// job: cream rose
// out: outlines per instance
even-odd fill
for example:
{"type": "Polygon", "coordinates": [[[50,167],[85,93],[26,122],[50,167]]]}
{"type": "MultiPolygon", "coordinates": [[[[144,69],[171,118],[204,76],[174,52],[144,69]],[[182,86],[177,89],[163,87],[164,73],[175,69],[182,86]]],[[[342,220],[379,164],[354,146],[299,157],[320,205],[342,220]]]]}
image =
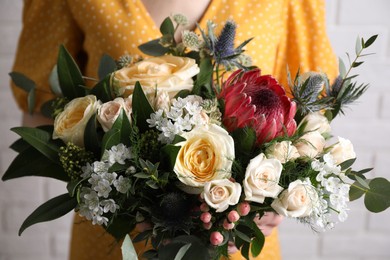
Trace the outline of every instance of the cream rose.
{"type": "Polygon", "coordinates": [[[117,98],[112,101],[107,102],[101,105],[98,109],[97,118],[102,127],[105,132],[109,131],[123,109],[124,109],[125,112],[130,122],[131,118],[131,105],[126,104],[124,99],[120,97],[118,98],[117,98]]]}
{"type": "Polygon", "coordinates": [[[187,140],[176,145],[181,147],[177,156],[174,168],[174,171],[181,182],[186,185],[193,187],[203,187],[205,183],[214,180],[229,178],[231,175],[231,169],[234,158],[234,143],[233,139],[226,130],[214,124],[202,125],[195,128],[191,131],[181,135],[187,140]]]}
{"type": "Polygon", "coordinates": [[[167,91],[163,90],[157,90],[157,92],[152,94],[150,94],[148,98],[154,110],[157,111],[160,109],[164,110],[165,111],[169,111],[171,104],[170,99],[171,101],[171,99],[167,91]]]}
{"type": "Polygon", "coordinates": [[[241,193],[242,189],[239,183],[232,182],[226,178],[221,180],[215,180],[205,183],[204,188],[204,192],[203,190],[202,196],[207,204],[208,205],[216,210],[216,212],[222,212],[226,210],[230,205],[235,205],[238,203],[241,193]]]}
{"type": "Polygon", "coordinates": [[[251,160],[249,164],[246,169],[245,177],[243,183],[244,191],[246,196],[245,200],[263,203],[265,198],[268,197],[276,198],[283,189],[282,187],[278,185],[280,177],[282,170],[282,166],[280,161],[276,159],[267,159],[264,154],[260,154],[251,160]]]}
{"type": "Polygon", "coordinates": [[[322,152],[324,148],[326,141],[324,137],[322,136],[320,132],[316,131],[312,131],[305,134],[294,144],[298,151],[301,156],[307,156],[311,158],[314,158],[322,152]]]}
{"type": "Polygon", "coordinates": [[[277,199],[274,200],[271,206],[277,213],[283,216],[290,217],[305,217],[310,215],[312,211],[314,206],[318,203],[319,198],[315,188],[311,185],[309,181],[302,182],[301,180],[297,180],[291,183],[290,182],[288,189],[284,190],[277,199]]]}
{"type": "Polygon", "coordinates": [[[165,56],[150,58],[136,63],[129,67],[122,68],[114,73],[114,78],[117,83],[117,93],[120,95],[127,96],[133,93],[135,83],[139,81],[145,93],[149,94],[155,91],[156,87],[161,90],[167,91],[170,95],[172,97],[181,90],[185,89],[192,90],[193,84],[192,77],[199,73],[199,68],[194,59],[183,57],[179,57],[168,55],[165,56]]]}
{"type": "Polygon", "coordinates": [[[84,133],[86,125],[88,121],[97,110],[101,103],[97,100],[95,95],[89,95],[84,97],[76,98],[71,101],[65,106],[64,111],[57,115],[54,122],[54,126],[53,139],[61,139],[66,143],[71,142],[80,147],[84,147],[84,133]]]}
{"type": "Polygon", "coordinates": [[[330,152],[333,157],[335,164],[339,164],[350,159],[356,158],[356,154],[354,150],[352,142],[350,140],[339,137],[338,138],[338,143],[334,144],[330,152]]]}
{"type": "Polygon", "coordinates": [[[283,142],[278,142],[273,144],[269,147],[266,150],[266,154],[267,158],[273,158],[278,160],[282,163],[286,163],[288,161],[293,160],[299,157],[300,155],[297,149],[292,143],[291,141],[281,141],[283,142]]]}
{"type": "Polygon", "coordinates": [[[327,118],[319,112],[314,112],[316,113],[310,113],[304,117],[301,123],[301,125],[305,123],[306,123],[304,130],[307,132],[312,131],[317,131],[321,133],[321,134],[326,133],[330,133],[331,131],[331,127],[329,122],[327,118]]]}

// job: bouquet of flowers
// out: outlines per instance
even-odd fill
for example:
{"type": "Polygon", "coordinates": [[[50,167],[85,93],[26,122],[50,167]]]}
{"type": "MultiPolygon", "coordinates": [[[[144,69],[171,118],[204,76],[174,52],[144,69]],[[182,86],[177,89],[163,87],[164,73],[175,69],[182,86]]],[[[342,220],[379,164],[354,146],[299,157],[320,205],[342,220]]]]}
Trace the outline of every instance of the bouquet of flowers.
{"type": "MultiPolygon", "coordinates": [[[[108,56],[103,56],[99,70],[100,80],[91,87],[85,87],[93,80],[83,76],[73,59],[62,45],[59,51],[58,62],[50,77],[52,90],[58,97],[42,106],[42,112],[54,118],[54,125],[33,128],[17,127],[11,130],[22,137],[10,146],[18,154],[4,175],[3,180],[27,176],[43,176],[66,181],[68,192],[50,200],[36,209],[21,226],[19,234],[33,224],[58,218],[73,210],[94,224],[101,225],[118,240],[124,239],[126,247],[132,248],[128,235],[140,222],[149,227],[130,239],[134,242],[143,241],[150,243],[151,247],[142,257],[153,259],[217,259],[228,254],[228,242],[235,244],[245,258],[260,255],[265,238],[253,219],[269,211],[307,223],[317,230],[329,229],[338,221],[346,221],[349,202],[363,196],[368,211],[381,212],[390,206],[390,183],[384,178],[366,179],[364,174],[372,169],[356,171],[351,168],[356,158],[351,141],[340,137],[332,143],[330,122],[363,94],[368,85],[351,82],[356,76],[350,74],[351,69],[362,64],[363,51],[375,41],[376,35],[366,40],[359,38],[356,45],[356,58],[351,62],[349,71],[340,61],[340,76],[331,84],[325,74],[314,72],[297,74],[293,80],[290,76],[288,92],[270,75],[261,75],[260,69],[251,65],[249,57],[244,54],[244,48],[249,40],[234,48],[236,24],[228,20],[218,36],[214,33],[215,25],[210,22],[200,35],[184,30],[180,44],[174,40],[175,30],[187,20],[183,15],[175,15],[163,21],[160,29],[163,37],[141,45],[140,49],[152,58],[123,56],[117,62],[108,56]]],[[[23,75],[12,71],[11,76],[16,85],[27,91],[29,108],[34,109],[35,83],[23,75]]],[[[124,257],[129,255],[125,248],[124,257]]]]}

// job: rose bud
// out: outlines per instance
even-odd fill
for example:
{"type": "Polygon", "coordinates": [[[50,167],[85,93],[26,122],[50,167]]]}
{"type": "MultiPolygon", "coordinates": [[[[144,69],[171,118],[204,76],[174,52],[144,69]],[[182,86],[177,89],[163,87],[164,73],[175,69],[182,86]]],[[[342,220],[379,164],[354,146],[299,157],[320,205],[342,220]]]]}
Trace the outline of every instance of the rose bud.
{"type": "Polygon", "coordinates": [[[200,210],[203,212],[208,212],[210,208],[209,207],[206,203],[202,203],[200,206],[200,210]]]}
{"type": "Polygon", "coordinates": [[[209,223],[203,223],[203,225],[204,229],[209,230],[210,230],[213,224],[212,222],[207,222],[209,223]]]}
{"type": "Polygon", "coordinates": [[[211,217],[212,217],[210,213],[209,212],[205,212],[201,214],[200,218],[203,223],[209,223],[211,221],[211,217]]]}
{"type": "Polygon", "coordinates": [[[223,227],[227,230],[230,230],[234,228],[235,224],[230,222],[226,219],[225,219],[223,223],[223,227]]]}

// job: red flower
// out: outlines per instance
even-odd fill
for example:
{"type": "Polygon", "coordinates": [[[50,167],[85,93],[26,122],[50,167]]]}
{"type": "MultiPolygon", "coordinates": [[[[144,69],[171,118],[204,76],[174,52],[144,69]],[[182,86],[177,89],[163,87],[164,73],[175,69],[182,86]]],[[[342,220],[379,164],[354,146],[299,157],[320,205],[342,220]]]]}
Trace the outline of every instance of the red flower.
{"type": "Polygon", "coordinates": [[[268,75],[260,76],[260,69],[256,69],[246,72],[239,70],[235,72],[224,82],[220,96],[225,102],[225,109],[223,119],[223,123],[230,133],[238,128],[242,128],[246,126],[252,127],[256,132],[258,144],[264,143],[284,134],[290,136],[296,131],[296,123],[294,119],[296,111],[296,104],[287,97],[284,89],[272,76],[268,75]]]}

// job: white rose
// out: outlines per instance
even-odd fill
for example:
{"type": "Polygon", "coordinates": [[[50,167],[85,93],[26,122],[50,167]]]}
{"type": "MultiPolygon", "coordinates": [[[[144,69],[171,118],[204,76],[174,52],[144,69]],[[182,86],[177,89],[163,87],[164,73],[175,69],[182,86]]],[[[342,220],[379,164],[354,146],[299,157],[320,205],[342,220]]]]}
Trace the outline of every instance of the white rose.
{"type": "Polygon", "coordinates": [[[321,133],[317,131],[312,131],[314,132],[309,132],[303,135],[295,144],[295,146],[301,156],[307,156],[311,158],[314,158],[322,152],[324,148],[326,142],[325,138],[321,135],[321,133]]]}
{"type": "Polygon", "coordinates": [[[300,155],[297,149],[292,143],[291,141],[281,141],[283,142],[278,142],[273,144],[269,147],[266,150],[267,159],[268,158],[274,158],[278,160],[282,163],[286,163],[288,161],[293,160],[299,157],[300,155]]]}
{"type": "Polygon", "coordinates": [[[286,217],[294,217],[296,218],[301,217],[305,217],[310,215],[312,211],[314,206],[319,202],[318,194],[314,187],[310,183],[310,181],[301,182],[301,180],[297,180],[291,183],[290,182],[288,189],[284,190],[277,199],[276,198],[270,206],[279,214],[286,217]]]}
{"type": "Polygon", "coordinates": [[[151,104],[154,110],[155,111],[159,111],[157,110],[161,109],[165,111],[169,111],[171,104],[170,99],[171,99],[167,91],[162,90],[157,90],[157,93],[153,93],[149,98],[151,104]]]}
{"type": "Polygon", "coordinates": [[[96,112],[96,111],[100,105],[100,101],[97,101],[96,96],[92,95],[86,95],[88,96],[76,98],[71,101],[64,107],[64,111],[57,115],[54,122],[54,126],[53,139],[62,139],[65,143],[70,142],[80,147],[84,147],[84,134],[85,128],[89,120],[96,112]]]}
{"type": "Polygon", "coordinates": [[[339,164],[350,159],[356,158],[356,154],[354,150],[352,142],[350,140],[339,137],[338,138],[338,143],[332,146],[332,148],[330,152],[333,157],[335,164],[339,164]]]}
{"type": "Polygon", "coordinates": [[[329,122],[327,118],[319,112],[314,112],[316,113],[310,113],[304,117],[301,123],[301,125],[306,122],[305,129],[304,127],[305,132],[313,131],[317,131],[321,133],[321,134],[326,133],[330,133],[331,131],[331,127],[329,122]]]}
{"type": "Polygon", "coordinates": [[[276,198],[277,196],[283,189],[282,187],[278,185],[280,177],[282,170],[282,166],[279,160],[273,159],[267,159],[264,154],[260,154],[251,160],[249,164],[246,169],[245,178],[243,182],[244,191],[246,196],[245,200],[263,203],[266,197],[276,198]]]}
{"type": "Polygon", "coordinates": [[[145,93],[148,94],[155,92],[156,87],[169,93],[170,97],[172,97],[178,92],[185,89],[192,90],[193,84],[192,77],[199,73],[199,68],[194,59],[169,55],[164,56],[149,58],[134,64],[129,67],[122,68],[114,73],[114,79],[117,83],[117,87],[116,92],[120,95],[127,96],[133,93],[135,83],[139,81],[145,93]]]}
{"type": "Polygon", "coordinates": [[[242,188],[239,183],[232,182],[226,178],[221,180],[215,180],[205,183],[204,188],[202,195],[208,205],[216,210],[216,212],[222,212],[226,210],[230,205],[235,205],[238,203],[241,193],[242,188]]]}
{"type": "Polygon", "coordinates": [[[131,109],[129,112],[129,106],[125,104],[125,100],[123,98],[119,97],[111,101],[107,102],[101,105],[98,110],[97,117],[98,120],[102,127],[105,132],[109,131],[123,109],[124,109],[125,113],[129,120],[131,120],[131,109]]]}
{"type": "Polygon", "coordinates": [[[181,135],[187,140],[176,144],[176,145],[181,147],[177,156],[174,168],[174,171],[180,181],[186,185],[193,187],[203,187],[205,183],[214,180],[229,178],[231,175],[231,169],[234,158],[234,140],[225,129],[213,124],[208,125],[202,125],[195,128],[191,131],[181,135]]]}

